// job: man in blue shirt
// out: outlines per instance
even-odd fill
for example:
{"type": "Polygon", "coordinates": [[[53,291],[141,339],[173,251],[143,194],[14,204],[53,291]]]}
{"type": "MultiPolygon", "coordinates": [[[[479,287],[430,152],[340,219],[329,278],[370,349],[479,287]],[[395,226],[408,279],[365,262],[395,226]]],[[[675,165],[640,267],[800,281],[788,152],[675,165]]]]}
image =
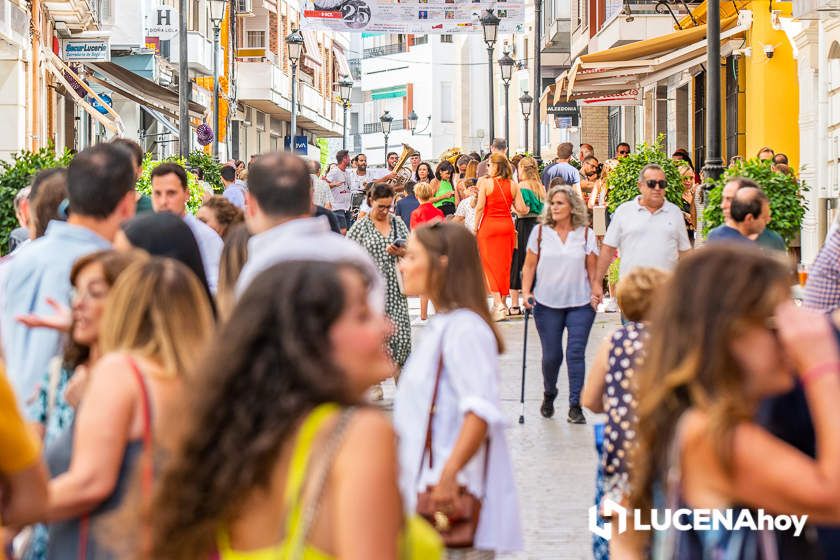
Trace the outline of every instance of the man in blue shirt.
{"type": "Polygon", "coordinates": [[[239,208],[244,210],[245,204],[245,194],[246,190],[242,183],[236,180],[236,170],[230,166],[225,166],[221,169],[220,174],[224,187],[223,196],[233,204],[239,208]]]}
{"type": "Polygon", "coordinates": [[[401,218],[409,229],[410,231],[410,217],[412,212],[419,207],[420,204],[414,192],[414,182],[408,182],[405,187],[406,192],[406,196],[395,204],[395,214],[401,218]]]}
{"type": "Polygon", "coordinates": [[[574,187],[577,192],[580,192],[580,174],[578,170],[569,163],[573,153],[574,147],[572,143],[566,142],[559,145],[557,149],[557,157],[556,162],[545,169],[542,175],[542,181],[547,191],[549,189],[553,179],[560,177],[566,184],[574,187]]]}
{"type": "Polygon", "coordinates": [[[766,227],[771,219],[771,211],[768,197],[753,180],[743,177],[733,177],[724,185],[721,206],[724,216],[724,224],[713,229],[707,237],[707,242],[732,241],[753,241],[766,250],[773,250],[783,252],[787,251],[787,246],[779,234],[766,227]],[[737,206],[737,210],[733,213],[733,205],[737,206]]]}
{"type": "Polygon", "coordinates": [[[134,166],[129,152],[123,147],[103,143],[84,150],[75,157],[68,168],[67,181],[70,214],[67,222],[51,221],[43,238],[37,239],[20,251],[9,265],[4,286],[6,303],[2,313],[3,344],[8,374],[20,403],[24,404],[36,393],[38,384],[48,367],[49,360],[60,352],[61,333],[51,329],[26,327],[16,319],[24,315],[53,315],[53,310],[46,300],[51,299],[66,306],[70,305],[71,286],[69,277],[72,266],[79,257],[109,247],[122,223],[134,215],[136,202],[134,166]]]}

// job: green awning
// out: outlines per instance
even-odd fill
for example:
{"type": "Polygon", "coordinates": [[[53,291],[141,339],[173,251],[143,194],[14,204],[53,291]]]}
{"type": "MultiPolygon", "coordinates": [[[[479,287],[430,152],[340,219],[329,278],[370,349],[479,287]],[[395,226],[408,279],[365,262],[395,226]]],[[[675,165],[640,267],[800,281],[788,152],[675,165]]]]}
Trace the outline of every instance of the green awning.
{"type": "Polygon", "coordinates": [[[407,86],[399,86],[397,87],[385,88],[377,90],[373,90],[371,93],[371,98],[374,100],[405,97],[407,96],[407,86]]]}

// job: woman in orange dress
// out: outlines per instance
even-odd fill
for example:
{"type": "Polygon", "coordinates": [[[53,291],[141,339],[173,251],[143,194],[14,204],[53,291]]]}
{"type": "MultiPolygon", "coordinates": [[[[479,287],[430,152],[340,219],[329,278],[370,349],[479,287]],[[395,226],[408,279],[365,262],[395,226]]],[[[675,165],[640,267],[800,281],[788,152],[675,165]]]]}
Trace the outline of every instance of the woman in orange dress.
{"type": "Polygon", "coordinates": [[[525,204],[517,184],[512,181],[512,169],[506,157],[498,152],[490,156],[488,166],[488,176],[479,180],[475,220],[477,241],[488,289],[494,300],[494,320],[499,321],[504,320],[510,314],[505,302],[510,288],[510,274],[513,252],[515,247],[516,233],[511,214],[511,206],[518,212],[527,213],[528,209],[525,204]]]}

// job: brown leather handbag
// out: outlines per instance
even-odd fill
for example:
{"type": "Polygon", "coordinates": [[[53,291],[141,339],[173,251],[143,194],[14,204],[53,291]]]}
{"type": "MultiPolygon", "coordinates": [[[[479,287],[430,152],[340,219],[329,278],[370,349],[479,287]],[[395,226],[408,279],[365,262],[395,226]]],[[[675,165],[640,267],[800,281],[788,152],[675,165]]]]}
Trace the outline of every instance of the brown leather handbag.
{"type": "MultiPolygon", "coordinates": [[[[459,487],[457,496],[452,507],[449,511],[444,512],[437,509],[432,498],[432,486],[428,486],[426,490],[417,494],[417,513],[431,524],[441,536],[446,548],[471,548],[474,542],[482,505],[482,499],[474,495],[464,486],[459,487]]],[[[429,411],[424,451],[421,460],[418,478],[422,472],[423,465],[427,452],[429,459],[429,468],[433,468],[432,429],[443,366],[443,355],[439,359],[432,400],[429,411]]],[[[484,474],[483,487],[486,488],[489,451],[489,437],[485,447],[484,474]]]]}

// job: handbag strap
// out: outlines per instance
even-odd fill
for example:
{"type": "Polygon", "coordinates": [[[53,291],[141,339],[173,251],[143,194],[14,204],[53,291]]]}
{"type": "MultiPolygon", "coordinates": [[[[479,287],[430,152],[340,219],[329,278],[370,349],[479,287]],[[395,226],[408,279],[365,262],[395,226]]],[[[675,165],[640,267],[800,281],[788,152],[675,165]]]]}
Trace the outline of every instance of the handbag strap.
{"type": "MultiPolygon", "coordinates": [[[[129,355],[124,356],[140,389],[143,452],[140,459],[141,463],[141,496],[145,507],[152,493],[154,480],[151,415],[151,402],[150,395],[146,381],[141,371],[133,357],[129,355]]],[[[86,560],[87,556],[90,527],[90,515],[86,514],[80,519],[78,557],[81,560],[86,560]]],[[[151,536],[146,525],[141,532],[143,541],[141,549],[147,551],[151,536]]]]}
{"type": "MultiPolygon", "coordinates": [[[[436,411],[436,406],[444,364],[443,351],[443,344],[442,341],[439,356],[432,399],[429,410],[427,427],[423,453],[420,459],[420,463],[417,476],[417,482],[422,474],[424,460],[428,452],[429,459],[429,469],[433,469],[433,422],[436,411]]],[[[485,453],[483,469],[483,479],[482,486],[486,494],[486,486],[488,474],[490,443],[489,434],[485,441],[485,453]]]]}

